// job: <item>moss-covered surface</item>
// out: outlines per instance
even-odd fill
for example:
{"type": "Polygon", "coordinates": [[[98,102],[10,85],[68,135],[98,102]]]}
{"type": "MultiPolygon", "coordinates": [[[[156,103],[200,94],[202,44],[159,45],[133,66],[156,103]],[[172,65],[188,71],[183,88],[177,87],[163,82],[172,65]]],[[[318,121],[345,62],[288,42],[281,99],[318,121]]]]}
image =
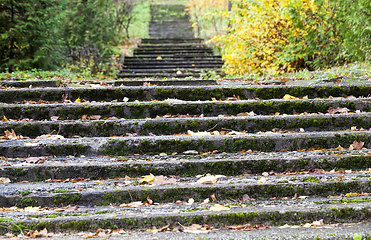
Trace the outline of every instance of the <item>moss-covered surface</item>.
{"type": "Polygon", "coordinates": [[[281,117],[244,117],[221,119],[217,118],[211,119],[204,119],[200,118],[194,119],[150,120],[133,122],[133,120],[111,121],[73,122],[43,122],[0,124],[0,132],[13,129],[17,134],[30,137],[35,137],[55,131],[66,137],[70,137],[76,135],[90,137],[100,137],[119,136],[126,133],[138,133],[142,135],[147,135],[150,133],[158,135],[185,133],[189,130],[196,132],[209,130],[218,131],[225,129],[232,129],[236,131],[245,131],[253,133],[259,131],[270,131],[275,128],[286,130],[299,131],[300,127],[308,131],[343,130],[353,127],[367,129],[371,128],[371,119],[365,115],[340,115],[336,116],[319,115],[310,117],[306,116],[293,116],[285,118],[281,117]]]}
{"type": "Polygon", "coordinates": [[[138,229],[146,229],[154,227],[159,228],[168,224],[174,227],[180,225],[187,226],[193,224],[205,224],[215,227],[222,227],[230,225],[242,225],[248,223],[253,224],[266,224],[270,226],[277,226],[287,224],[301,224],[314,221],[322,218],[325,224],[336,223],[345,223],[360,222],[364,220],[368,220],[371,216],[369,208],[357,208],[347,207],[345,208],[325,208],[321,210],[303,211],[273,211],[251,212],[241,212],[225,213],[221,212],[217,214],[213,214],[209,212],[203,212],[192,214],[170,214],[163,216],[145,217],[141,216],[129,218],[127,217],[119,217],[100,219],[96,219],[93,217],[85,217],[79,220],[75,218],[67,219],[59,219],[57,218],[52,221],[39,221],[17,222],[17,227],[12,226],[9,222],[2,223],[10,228],[0,228],[0,233],[12,232],[19,233],[20,229],[42,230],[46,228],[50,231],[70,232],[87,231],[94,231],[98,229],[112,229],[123,228],[127,230],[138,229]]]}
{"type": "Polygon", "coordinates": [[[30,206],[50,206],[85,205],[117,205],[134,201],[146,201],[148,195],[155,202],[162,203],[175,202],[178,200],[187,201],[190,197],[196,201],[200,202],[214,194],[218,200],[225,200],[242,199],[245,194],[253,198],[260,200],[273,198],[294,197],[296,193],[300,196],[318,196],[325,197],[329,195],[338,195],[350,192],[369,192],[371,189],[371,184],[366,181],[335,181],[326,183],[307,182],[292,184],[293,183],[242,185],[235,185],[203,187],[191,187],[181,186],[170,188],[152,188],[141,187],[114,191],[98,192],[91,192],[88,194],[73,193],[33,196],[21,197],[13,199],[8,199],[6,205],[23,207],[30,206]]]}
{"type": "Polygon", "coordinates": [[[271,171],[278,172],[282,172],[290,170],[297,171],[314,169],[314,168],[327,170],[338,169],[348,169],[359,170],[366,169],[371,167],[371,155],[354,155],[334,158],[331,156],[325,156],[318,158],[307,158],[287,159],[281,158],[245,160],[232,160],[228,159],[217,161],[183,161],[179,163],[174,162],[166,164],[157,165],[156,163],[145,164],[133,163],[128,164],[126,163],[110,165],[100,165],[94,166],[88,165],[55,167],[49,166],[39,166],[23,168],[17,168],[7,167],[0,170],[1,176],[7,177],[13,181],[30,181],[48,179],[59,179],[68,178],[73,179],[78,177],[95,179],[99,179],[102,175],[108,178],[125,177],[125,176],[138,177],[149,174],[159,175],[194,176],[207,173],[214,174],[222,174],[230,176],[237,176],[246,172],[254,174],[271,171]]]}
{"type": "Polygon", "coordinates": [[[112,105],[99,105],[89,104],[57,105],[43,106],[37,105],[31,106],[15,105],[5,106],[0,109],[0,115],[4,115],[8,118],[15,119],[28,118],[37,120],[48,119],[52,116],[60,116],[60,120],[71,119],[79,119],[84,115],[100,115],[103,119],[109,117],[113,116],[121,118],[143,118],[161,116],[168,114],[177,115],[177,114],[188,115],[186,114],[195,115],[216,116],[222,114],[235,115],[239,113],[254,111],[254,113],[267,115],[279,112],[289,114],[306,112],[311,113],[321,112],[326,113],[330,107],[345,107],[353,111],[358,110],[367,111],[371,111],[371,103],[368,101],[357,100],[353,101],[341,100],[292,100],[288,101],[271,101],[225,102],[196,103],[192,104],[181,103],[173,104],[164,102],[144,103],[139,104],[123,103],[119,103],[112,105]]]}
{"type": "Polygon", "coordinates": [[[100,150],[103,155],[117,155],[140,154],[156,154],[164,152],[170,154],[173,152],[183,152],[187,150],[191,150],[196,149],[200,152],[205,152],[217,150],[220,152],[227,152],[232,153],[244,150],[253,150],[265,152],[278,151],[282,149],[287,150],[296,150],[316,148],[323,148],[327,149],[339,147],[339,145],[348,146],[356,140],[365,142],[367,146],[371,141],[371,136],[364,134],[336,134],[333,136],[290,136],[290,137],[283,134],[281,137],[274,137],[266,138],[254,136],[246,136],[246,138],[225,138],[224,143],[219,140],[211,139],[204,139],[200,138],[195,140],[162,140],[160,139],[156,141],[144,140],[135,144],[120,140],[114,140],[110,141],[100,150]]]}
{"type": "Polygon", "coordinates": [[[154,99],[159,100],[164,100],[169,98],[173,98],[190,101],[218,99],[223,100],[229,97],[238,96],[242,99],[252,99],[256,98],[265,99],[277,98],[278,99],[282,98],[286,93],[296,97],[321,98],[328,98],[329,96],[338,97],[343,97],[352,95],[357,97],[366,96],[371,92],[371,85],[352,85],[350,86],[284,86],[268,87],[270,86],[222,88],[216,87],[202,88],[198,87],[176,88],[165,87],[145,88],[127,88],[123,87],[105,88],[90,88],[70,89],[54,88],[44,89],[0,90],[0,99],[8,103],[16,101],[30,100],[37,101],[41,99],[47,101],[60,101],[63,95],[67,94],[70,100],[74,101],[78,98],[82,98],[91,101],[110,101],[120,99],[127,97],[132,101],[136,100],[147,101],[154,99]]]}

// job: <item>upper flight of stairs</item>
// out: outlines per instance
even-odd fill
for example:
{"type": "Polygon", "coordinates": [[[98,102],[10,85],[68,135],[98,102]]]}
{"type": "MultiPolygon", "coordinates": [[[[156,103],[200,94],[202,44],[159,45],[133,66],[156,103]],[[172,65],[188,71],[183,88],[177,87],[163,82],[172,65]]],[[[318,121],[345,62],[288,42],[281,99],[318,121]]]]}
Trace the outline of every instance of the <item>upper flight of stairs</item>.
{"type": "Polygon", "coordinates": [[[188,16],[184,10],[184,6],[180,5],[152,5],[151,9],[152,17],[149,32],[150,38],[143,40],[134,51],[133,57],[126,57],[123,66],[123,70],[120,71],[119,77],[124,78],[141,78],[145,77],[168,78],[200,77],[210,71],[220,74],[220,70],[223,64],[220,56],[215,56],[212,49],[204,44],[203,40],[198,38],[194,38],[193,30],[188,16]]]}

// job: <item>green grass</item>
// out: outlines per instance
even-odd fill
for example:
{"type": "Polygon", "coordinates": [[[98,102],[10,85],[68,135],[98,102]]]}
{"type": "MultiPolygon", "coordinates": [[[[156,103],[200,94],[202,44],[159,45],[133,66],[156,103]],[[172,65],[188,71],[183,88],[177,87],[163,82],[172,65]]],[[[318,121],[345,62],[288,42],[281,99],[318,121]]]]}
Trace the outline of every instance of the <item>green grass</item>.
{"type": "Polygon", "coordinates": [[[150,1],[143,1],[136,5],[133,9],[133,13],[132,11],[133,18],[131,23],[129,27],[129,34],[131,38],[147,38],[149,34],[148,32],[149,28],[149,23],[151,18],[150,13],[150,1]]]}

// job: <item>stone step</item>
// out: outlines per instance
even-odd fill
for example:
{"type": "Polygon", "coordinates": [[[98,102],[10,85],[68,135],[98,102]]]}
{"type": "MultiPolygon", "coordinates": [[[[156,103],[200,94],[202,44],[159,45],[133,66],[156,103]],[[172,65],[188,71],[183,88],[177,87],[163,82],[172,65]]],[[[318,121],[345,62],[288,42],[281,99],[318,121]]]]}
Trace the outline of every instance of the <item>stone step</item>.
{"type": "Polygon", "coordinates": [[[161,56],[162,59],[158,59],[157,60],[158,56],[145,56],[147,57],[139,56],[125,57],[125,61],[129,60],[138,61],[151,61],[155,60],[162,61],[212,61],[216,60],[220,61],[222,57],[218,56],[211,56],[213,55],[207,56],[189,56],[183,55],[185,56],[177,56],[173,57],[161,56]]]}
{"type": "Polygon", "coordinates": [[[155,66],[167,65],[168,64],[175,66],[184,65],[199,65],[201,66],[214,64],[212,65],[219,65],[220,67],[223,65],[223,61],[218,59],[212,60],[202,60],[204,59],[186,61],[182,60],[175,60],[159,59],[155,59],[143,60],[139,58],[136,58],[132,59],[126,59],[124,65],[127,66],[155,66]]]}
{"type": "Polygon", "coordinates": [[[293,131],[298,132],[301,130],[308,132],[317,131],[333,131],[351,129],[371,129],[371,113],[360,113],[356,114],[296,115],[274,116],[222,117],[207,117],[197,118],[193,117],[179,118],[161,118],[157,119],[109,120],[46,121],[14,122],[0,122],[0,132],[2,133],[7,130],[11,131],[13,129],[18,135],[33,138],[53,132],[66,137],[72,137],[76,136],[85,137],[99,137],[124,136],[128,134],[145,135],[158,135],[187,134],[188,130],[195,132],[209,132],[213,134],[214,131],[221,132],[226,132],[223,134],[231,134],[235,131],[241,133],[247,133],[268,132],[273,131],[278,132],[293,131]]]}
{"type": "Polygon", "coordinates": [[[354,193],[358,195],[371,192],[371,172],[361,171],[347,174],[341,173],[309,174],[283,175],[274,175],[265,177],[261,175],[239,176],[230,176],[220,175],[215,183],[204,184],[200,183],[202,177],[190,178],[181,178],[177,176],[167,177],[162,177],[162,182],[150,184],[141,183],[139,178],[122,178],[93,180],[87,179],[62,179],[54,181],[49,180],[38,182],[36,189],[34,183],[12,183],[4,184],[0,190],[0,207],[10,207],[15,206],[23,208],[29,206],[53,207],[73,205],[84,206],[93,205],[97,206],[116,205],[138,201],[145,201],[148,195],[156,203],[174,203],[179,200],[185,202],[191,198],[196,202],[201,202],[213,194],[218,201],[229,200],[242,200],[245,194],[251,199],[263,200],[288,198],[289,199],[299,196],[322,197],[344,195],[348,193],[354,193]]]}
{"type": "MultiPolygon", "coordinates": [[[[86,239],[86,236],[95,236],[100,234],[103,236],[110,235],[109,240],[134,239],[149,239],[178,240],[201,239],[232,239],[245,240],[268,239],[274,240],[301,239],[362,239],[369,240],[370,238],[369,230],[371,228],[371,224],[367,222],[321,225],[310,224],[314,222],[308,222],[308,225],[287,225],[279,227],[274,226],[270,226],[266,229],[259,229],[259,225],[248,227],[247,225],[246,230],[228,230],[227,227],[217,227],[210,230],[206,230],[207,227],[201,230],[201,225],[195,228],[200,230],[189,230],[189,232],[183,232],[181,227],[179,225],[169,226],[169,230],[154,229],[150,227],[144,231],[131,231],[123,230],[118,233],[113,232],[109,234],[110,231],[99,230],[95,232],[85,233],[68,233],[54,234],[53,237],[49,237],[48,239],[55,240],[74,240],[78,239],[82,240],[86,239]]],[[[240,226],[239,228],[244,228],[240,226]]]]}
{"type": "MultiPolygon", "coordinates": [[[[0,96],[1,102],[10,103],[26,101],[37,101],[41,100],[48,101],[61,101],[63,95],[67,95],[67,99],[73,101],[79,98],[89,101],[104,101],[121,100],[126,97],[131,101],[139,100],[140,101],[175,99],[187,101],[194,101],[201,100],[205,101],[214,99],[219,100],[224,100],[235,97],[235,103],[239,103],[237,96],[242,100],[261,99],[265,100],[274,99],[281,99],[287,94],[299,98],[307,97],[301,101],[308,101],[315,98],[325,98],[332,97],[332,101],[339,100],[351,101],[354,96],[356,101],[361,101],[363,97],[367,97],[371,89],[371,85],[350,85],[346,86],[318,85],[309,86],[305,87],[292,85],[288,86],[282,85],[283,86],[269,85],[265,86],[261,85],[241,86],[177,86],[176,88],[171,86],[152,86],[142,87],[145,82],[153,84],[173,84],[177,83],[189,85],[190,84],[210,83],[215,84],[216,80],[178,80],[174,81],[168,80],[144,80],[122,81],[116,80],[105,82],[110,85],[131,85],[136,83],[140,83],[140,87],[135,86],[109,87],[100,85],[100,81],[92,82],[90,87],[43,88],[33,89],[0,89],[0,96]],[[345,99],[337,99],[342,96],[345,99]]],[[[368,102],[371,98],[365,98],[364,101],[368,102]]]]}
{"type": "Polygon", "coordinates": [[[231,153],[250,150],[266,152],[304,150],[315,148],[328,149],[332,149],[336,148],[340,145],[345,146],[350,146],[355,141],[364,143],[364,148],[371,148],[371,131],[345,131],[327,132],[298,133],[274,133],[231,135],[180,135],[156,136],[124,137],[115,137],[75,138],[52,140],[39,140],[35,139],[25,140],[8,140],[0,142],[0,155],[8,158],[17,157],[40,156],[64,156],[69,155],[78,156],[82,155],[87,156],[95,156],[99,155],[110,156],[122,156],[130,154],[155,154],[164,153],[171,154],[175,152],[180,153],[185,151],[197,149],[198,152],[211,152],[215,151],[231,153]]]}
{"type": "Polygon", "coordinates": [[[211,66],[207,68],[205,67],[201,69],[201,68],[188,67],[184,68],[168,68],[170,67],[166,66],[163,68],[155,68],[151,66],[148,66],[151,68],[132,68],[120,70],[120,74],[131,73],[171,73],[176,74],[189,73],[193,74],[194,73],[202,73],[211,71],[215,71],[219,69],[221,68],[218,66],[211,66]]]}
{"type": "MultiPolygon", "coordinates": [[[[129,79],[152,78],[157,78],[162,79],[175,78],[179,79],[190,78],[200,78],[203,76],[199,73],[163,73],[160,72],[156,73],[120,73],[116,76],[119,78],[125,79],[129,79]]],[[[222,75],[222,73],[218,74],[221,75],[222,75]]]]}
{"type": "MultiPolygon", "coordinates": [[[[55,180],[68,179],[101,179],[103,175],[107,179],[123,178],[128,176],[133,178],[151,174],[157,175],[187,177],[194,177],[198,175],[211,174],[222,174],[230,176],[234,176],[252,174],[261,174],[264,172],[279,174],[286,171],[286,176],[291,174],[293,179],[295,174],[306,171],[309,175],[323,170],[327,171],[343,169],[357,171],[371,168],[371,156],[368,150],[357,150],[347,151],[343,151],[332,151],[280,152],[269,152],[222,154],[209,154],[205,155],[197,154],[185,155],[179,154],[170,156],[138,156],[116,157],[77,157],[71,156],[58,158],[48,157],[42,157],[45,163],[30,163],[30,158],[3,158],[1,162],[3,166],[0,170],[1,177],[9,178],[11,182],[31,181],[43,181],[49,179],[55,180]]],[[[286,181],[280,180],[282,184],[286,181]]]]}
{"type": "Polygon", "coordinates": [[[368,220],[370,215],[370,203],[365,200],[366,202],[355,203],[356,199],[349,199],[350,203],[346,204],[342,203],[317,204],[310,200],[294,201],[275,201],[271,203],[257,202],[239,202],[235,203],[227,202],[219,202],[224,206],[232,206],[231,210],[215,212],[211,208],[216,203],[202,204],[164,204],[134,207],[120,207],[114,206],[93,208],[88,206],[56,208],[44,208],[37,212],[28,213],[15,210],[8,212],[4,218],[9,220],[4,222],[4,228],[1,228],[1,233],[5,233],[10,231],[19,232],[19,228],[23,230],[29,229],[34,230],[41,230],[45,227],[52,231],[59,232],[94,231],[98,229],[116,229],[114,228],[129,230],[149,229],[154,227],[159,228],[163,227],[168,224],[172,227],[187,226],[194,224],[206,224],[212,227],[217,228],[225,227],[230,225],[259,224],[260,226],[269,225],[269,227],[278,226],[288,224],[293,225],[297,224],[312,223],[316,220],[323,220],[323,224],[344,223],[357,223],[368,220]]]}
{"type": "Polygon", "coordinates": [[[171,63],[157,63],[157,65],[153,64],[149,65],[145,65],[142,63],[130,64],[126,64],[126,63],[123,65],[123,69],[128,69],[136,72],[141,70],[142,68],[143,70],[150,69],[151,71],[155,71],[161,69],[177,70],[180,69],[208,69],[215,68],[219,70],[223,65],[224,64],[208,64],[210,63],[204,64],[191,64],[187,63],[179,64],[175,65],[171,63]]]}
{"type": "Polygon", "coordinates": [[[167,49],[171,48],[172,49],[198,49],[211,48],[203,43],[162,43],[158,44],[154,43],[141,43],[136,47],[138,48],[142,48],[161,49],[167,49]]]}
{"type": "Polygon", "coordinates": [[[183,79],[175,79],[177,80],[171,79],[157,79],[153,78],[155,79],[124,80],[120,80],[120,79],[113,81],[109,81],[105,82],[108,84],[112,84],[115,86],[148,86],[146,85],[155,86],[189,86],[200,86],[200,85],[204,86],[217,85],[217,80],[211,79],[189,79],[191,80],[183,79]]]}
{"type": "Polygon", "coordinates": [[[213,51],[210,49],[143,49],[139,48],[134,50],[134,55],[156,55],[158,56],[174,54],[175,55],[179,55],[202,54],[213,54],[213,51]]]}
{"type": "Polygon", "coordinates": [[[204,41],[203,39],[199,38],[191,38],[187,39],[181,38],[167,38],[161,39],[147,38],[141,40],[141,43],[148,44],[158,44],[181,43],[203,43],[204,41]]]}
{"type": "Polygon", "coordinates": [[[236,115],[242,113],[248,113],[252,111],[256,114],[261,115],[267,115],[303,113],[327,113],[330,108],[347,108],[350,112],[361,111],[369,112],[371,108],[371,99],[313,99],[309,100],[297,99],[292,99],[288,100],[278,99],[273,101],[269,100],[252,100],[230,101],[184,101],[175,99],[171,99],[163,101],[147,102],[107,102],[85,103],[60,103],[22,104],[0,104],[0,116],[4,116],[10,119],[19,120],[27,118],[37,120],[48,120],[53,116],[59,116],[61,120],[72,119],[79,119],[84,115],[100,115],[102,119],[110,117],[125,118],[154,118],[158,116],[173,115],[201,115],[205,116],[236,115]]]}
{"type": "Polygon", "coordinates": [[[170,58],[181,58],[185,57],[192,58],[201,58],[206,57],[213,56],[213,53],[209,53],[205,52],[206,53],[200,52],[186,52],[182,53],[160,53],[162,54],[154,53],[144,53],[136,55],[134,56],[139,57],[146,58],[155,57],[170,58]]]}

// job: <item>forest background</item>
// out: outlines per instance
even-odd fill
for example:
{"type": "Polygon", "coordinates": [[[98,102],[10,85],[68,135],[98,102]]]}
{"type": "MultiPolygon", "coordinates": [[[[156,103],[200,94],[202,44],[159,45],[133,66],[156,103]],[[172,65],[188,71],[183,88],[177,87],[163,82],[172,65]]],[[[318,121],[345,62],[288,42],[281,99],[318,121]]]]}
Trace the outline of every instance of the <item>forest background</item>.
{"type": "MultiPolygon", "coordinates": [[[[257,74],[276,75],[305,69],[310,70],[322,69],[354,62],[370,62],[371,54],[371,2],[367,0],[242,0],[232,1],[232,8],[228,12],[227,0],[190,0],[186,4],[194,25],[196,34],[208,40],[218,48],[225,62],[224,71],[230,75],[257,74]]],[[[115,60],[122,54],[123,46],[128,45],[135,39],[148,37],[148,24],[150,20],[150,1],[132,0],[0,0],[0,72],[12,72],[20,70],[50,70],[65,69],[78,72],[83,71],[90,75],[115,73],[115,60]]]]}

